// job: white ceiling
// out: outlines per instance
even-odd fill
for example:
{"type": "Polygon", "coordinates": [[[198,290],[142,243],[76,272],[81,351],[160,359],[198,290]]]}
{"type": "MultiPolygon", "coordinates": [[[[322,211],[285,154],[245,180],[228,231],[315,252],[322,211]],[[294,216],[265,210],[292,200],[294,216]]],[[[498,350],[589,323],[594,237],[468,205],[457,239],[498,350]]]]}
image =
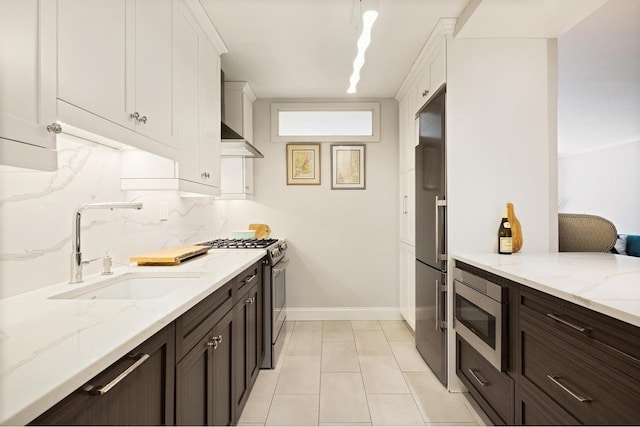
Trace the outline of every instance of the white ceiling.
{"type": "Polygon", "coordinates": [[[379,0],[379,16],[373,28],[371,41],[355,95],[346,94],[359,35],[352,21],[353,0],[200,0],[230,51],[221,58],[227,80],[248,81],[258,98],[300,98],[393,97],[404,79],[438,20],[442,17],[457,17],[470,0],[379,0]]]}
{"type": "Polygon", "coordinates": [[[609,0],[471,0],[468,6],[461,15],[456,26],[455,36],[461,38],[517,38],[521,37],[534,38],[555,38],[562,34],[607,2],[609,0]]]}

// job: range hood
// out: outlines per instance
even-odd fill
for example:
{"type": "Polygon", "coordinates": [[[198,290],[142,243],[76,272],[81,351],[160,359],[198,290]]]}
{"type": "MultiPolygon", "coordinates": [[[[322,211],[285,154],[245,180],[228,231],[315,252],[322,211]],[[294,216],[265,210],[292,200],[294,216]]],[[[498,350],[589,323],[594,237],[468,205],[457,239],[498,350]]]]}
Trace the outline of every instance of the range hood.
{"type": "MultiPolygon", "coordinates": [[[[251,143],[225,123],[225,102],[224,79],[224,73],[221,69],[221,152],[221,156],[226,157],[239,157],[260,158],[264,158],[264,155],[254,146],[251,143]]],[[[242,115],[242,110],[237,113],[242,115]]]]}

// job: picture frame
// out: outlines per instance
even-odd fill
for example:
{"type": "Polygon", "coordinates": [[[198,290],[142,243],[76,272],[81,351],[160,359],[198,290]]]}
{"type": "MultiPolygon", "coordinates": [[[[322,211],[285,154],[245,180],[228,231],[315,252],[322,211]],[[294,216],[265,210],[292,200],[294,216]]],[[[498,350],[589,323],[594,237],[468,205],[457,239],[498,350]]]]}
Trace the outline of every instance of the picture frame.
{"type": "Polygon", "coordinates": [[[286,145],[287,171],[287,185],[321,185],[321,160],[320,158],[321,152],[319,143],[303,144],[291,143],[286,145]]]}
{"type": "Polygon", "coordinates": [[[363,144],[331,144],[331,153],[332,177],[331,188],[335,190],[343,189],[354,190],[362,190],[366,189],[366,146],[363,144]]]}

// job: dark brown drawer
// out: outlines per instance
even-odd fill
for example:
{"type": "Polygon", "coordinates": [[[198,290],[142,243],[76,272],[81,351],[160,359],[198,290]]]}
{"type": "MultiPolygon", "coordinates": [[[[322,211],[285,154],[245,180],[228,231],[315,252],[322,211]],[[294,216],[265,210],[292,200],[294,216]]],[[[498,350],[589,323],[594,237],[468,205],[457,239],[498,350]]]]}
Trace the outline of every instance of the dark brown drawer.
{"type": "Polygon", "coordinates": [[[583,424],[638,424],[640,420],[640,383],[616,369],[569,344],[560,338],[531,322],[521,318],[520,327],[521,373],[520,384],[529,383],[543,392],[583,424]]]}
{"type": "Polygon", "coordinates": [[[519,384],[516,391],[516,425],[529,425],[533,426],[542,425],[579,425],[580,423],[572,416],[551,399],[539,391],[529,392],[527,386],[519,384]]]}
{"type": "Polygon", "coordinates": [[[467,387],[472,395],[495,424],[507,424],[512,425],[514,421],[514,383],[512,378],[506,374],[498,371],[462,338],[456,334],[457,348],[457,364],[456,369],[457,375],[467,387]]]}
{"type": "Polygon", "coordinates": [[[223,286],[210,295],[176,320],[176,361],[181,360],[193,346],[197,344],[203,337],[226,313],[230,311],[233,306],[233,291],[235,279],[223,286]]]}
{"type": "Polygon", "coordinates": [[[626,374],[640,381],[640,328],[563,300],[529,289],[522,289],[520,296],[520,312],[521,316],[535,323],[564,340],[570,339],[574,346],[609,364],[616,366],[626,374]]]}
{"type": "Polygon", "coordinates": [[[258,262],[242,272],[235,278],[237,279],[236,286],[236,293],[235,291],[236,299],[234,304],[241,300],[241,298],[245,296],[251,287],[252,288],[256,283],[261,283],[262,279],[262,263],[258,262]]]}

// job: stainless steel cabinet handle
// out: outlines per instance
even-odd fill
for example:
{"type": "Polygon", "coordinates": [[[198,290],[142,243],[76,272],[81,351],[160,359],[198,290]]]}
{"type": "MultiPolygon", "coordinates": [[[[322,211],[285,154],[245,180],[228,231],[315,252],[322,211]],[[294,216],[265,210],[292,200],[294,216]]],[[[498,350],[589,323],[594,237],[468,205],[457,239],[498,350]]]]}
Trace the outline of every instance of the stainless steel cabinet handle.
{"type": "Polygon", "coordinates": [[[429,92],[429,90],[424,90],[422,93],[422,97],[426,97],[429,92]]]}
{"type": "Polygon", "coordinates": [[[209,347],[213,347],[214,350],[218,348],[217,347],[218,344],[214,337],[214,340],[212,341],[207,342],[206,345],[209,347]]]}
{"type": "Polygon", "coordinates": [[[128,356],[132,358],[137,358],[137,361],[106,385],[101,387],[96,387],[92,385],[88,385],[83,388],[85,392],[90,394],[99,396],[107,393],[120,382],[140,366],[148,359],[149,359],[150,355],[145,353],[146,354],[132,355],[128,356]]]}
{"type": "Polygon", "coordinates": [[[255,300],[255,298],[251,297],[252,298],[247,298],[245,301],[245,303],[249,304],[253,304],[255,300]]]}
{"type": "Polygon", "coordinates": [[[130,116],[131,119],[136,119],[134,120],[138,121],[140,120],[140,116],[138,112],[133,112],[135,113],[131,113],[130,116]]]}
{"type": "Polygon", "coordinates": [[[560,378],[559,376],[551,375],[547,375],[548,380],[549,379],[564,391],[580,402],[588,402],[592,400],[591,398],[587,397],[581,396],[571,390],[560,382],[560,378]]]}
{"type": "Polygon", "coordinates": [[[468,371],[471,375],[481,386],[485,387],[485,386],[489,385],[489,383],[485,381],[484,381],[477,375],[473,369],[469,368],[468,371]]]}
{"type": "Polygon", "coordinates": [[[567,326],[571,327],[571,328],[583,333],[589,333],[591,330],[591,328],[578,326],[566,320],[555,314],[551,313],[547,313],[546,316],[558,322],[567,326]]]}
{"type": "Polygon", "coordinates": [[[221,334],[219,334],[218,337],[214,338],[215,340],[216,338],[217,343],[221,344],[223,340],[223,338],[221,334]]]}
{"type": "Polygon", "coordinates": [[[61,125],[55,122],[47,126],[46,128],[49,133],[60,134],[62,131],[61,125]]]}
{"type": "Polygon", "coordinates": [[[403,214],[407,214],[408,212],[407,208],[408,196],[406,195],[403,196],[403,201],[402,212],[403,214]]]}
{"type": "Polygon", "coordinates": [[[139,120],[139,122],[144,123],[142,124],[146,124],[148,120],[146,116],[141,116],[139,120]]]}

